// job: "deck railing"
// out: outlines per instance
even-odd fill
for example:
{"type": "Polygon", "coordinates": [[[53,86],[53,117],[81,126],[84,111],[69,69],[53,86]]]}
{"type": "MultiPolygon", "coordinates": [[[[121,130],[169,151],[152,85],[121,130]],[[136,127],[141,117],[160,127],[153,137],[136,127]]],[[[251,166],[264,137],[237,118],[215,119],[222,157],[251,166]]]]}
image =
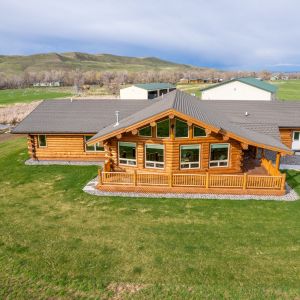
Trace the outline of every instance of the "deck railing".
{"type": "Polygon", "coordinates": [[[244,190],[251,189],[266,189],[285,190],[285,174],[282,174],[274,176],[250,175],[245,173],[241,175],[223,175],[205,173],[201,174],[177,174],[157,173],[135,172],[130,173],[128,172],[105,172],[99,171],[99,185],[119,185],[142,186],[157,186],[180,187],[195,187],[208,189],[213,188],[240,189],[244,190]]]}
{"type": "Polygon", "coordinates": [[[274,176],[278,176],[282,175],[280,171],[274,166],[271,160],[267,160],[266,158],[262,158],[261,161],[261,165],[265,168],[269,175],[274,176]]]}

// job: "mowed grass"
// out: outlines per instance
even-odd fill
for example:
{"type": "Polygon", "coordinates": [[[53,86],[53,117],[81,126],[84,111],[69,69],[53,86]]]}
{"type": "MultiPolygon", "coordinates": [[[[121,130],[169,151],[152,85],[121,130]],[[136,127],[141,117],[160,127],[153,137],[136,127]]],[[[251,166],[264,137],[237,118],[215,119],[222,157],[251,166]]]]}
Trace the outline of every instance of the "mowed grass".
{"type": "MultiPolygon", "coordinates": [[[[195,200],[98,197],[86,194],[81,190],[85,183],[96,175],[97,168],[93,166],[25,166],[26,152],[26,140],[22,138],[0,143],[0,299],[109,299],[185,299],[294,299],[300,297],[300,225],[300,202],[195,200]]],[[[300,191],[300,172],[288,172],[288,180],[300,191]]]]}
{"type": "Polygon", "coordinates": [[[279,99],[284,100],[300,100],[300,80],[289,80],[287,81],[271,81],[273,82],[270,82],[278,87],[278,91],[277,95],[279,99]]]}
{"type": "Polygon", "coordinates": [[[60,88],[27,88],[23,89],[12,89],[0,90],[0,106],[5,105],[17,103],[27,103],[38,100],[57,98],[66,97],[72,95],[71,90],[72,89],[60,88]]]}

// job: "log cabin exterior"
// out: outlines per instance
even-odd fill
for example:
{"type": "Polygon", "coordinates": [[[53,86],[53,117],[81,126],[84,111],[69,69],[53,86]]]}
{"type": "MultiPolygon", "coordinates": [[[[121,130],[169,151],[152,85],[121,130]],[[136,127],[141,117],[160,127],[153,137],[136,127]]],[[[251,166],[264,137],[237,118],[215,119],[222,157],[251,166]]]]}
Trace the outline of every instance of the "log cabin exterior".
{"type": "Polygon", "coordinates": [[[262,103],[254,101],[200,101],[196,98],[177,90],[151,101],[131,100],[57,100],[45,101],[15,128],[13,132],[28,134],[28,147],[31,158],[35,160],[58,160],[103,162],[104,168],[99,174],[99,189],[106,191],[120,191],[197,193],[220,193],[280,195],[285,192],[285,176],[279,172],[280,156],[293,154],[294,136],[300,126],[298,115],[300,110],[300,103],[287,103],[276,101],[262,103]],[[275,165],[264,158],[264,149],[277,153],[275,165]],[[115,115],[118,110],[118,121],[115,115]]]}

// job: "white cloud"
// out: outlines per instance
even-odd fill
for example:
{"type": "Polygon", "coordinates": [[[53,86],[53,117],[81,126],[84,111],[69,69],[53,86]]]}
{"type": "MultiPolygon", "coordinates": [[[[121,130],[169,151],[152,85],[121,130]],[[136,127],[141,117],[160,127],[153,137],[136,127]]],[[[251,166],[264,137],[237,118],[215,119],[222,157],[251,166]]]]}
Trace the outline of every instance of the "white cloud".
{"type": "Polygon", "coordinates": [[[72,0],[53,0],[49,1],[25,0],[0,0],[2,15],[0,22],[0,53],[31,53],[45,51],[69,51],[74,50],[99,52],[108,51],[121,54],[125,44],[128,53],[132,47],[134,55],[144,56],[145,52],[150,53],[163,53],[164,57],[173,57],[177,56],[188,61],[192,58],[202,64],[206,62],[210,64],[222,65],[226,67],[261,68],[282,63],[297,64],[300,60],[299,48],[300,44],[300,20],[297,15],[300,7],[300,3],[295,0],[259,0],[246,1],[230,0],[206,1],[189,0],[176,2],[168,0],[152,1],[140,0],[88,0],[84,1],[72,0]]]}

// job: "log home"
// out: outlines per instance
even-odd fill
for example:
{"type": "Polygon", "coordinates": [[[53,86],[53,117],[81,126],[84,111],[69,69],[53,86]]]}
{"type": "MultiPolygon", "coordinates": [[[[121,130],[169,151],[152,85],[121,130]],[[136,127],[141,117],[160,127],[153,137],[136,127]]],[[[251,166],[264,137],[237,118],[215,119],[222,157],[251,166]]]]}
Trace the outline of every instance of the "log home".
{"type": "Polygon", "coordinates": [[[120,191],[192,193],[218,193],[280,195],[285,194],[285,176],[279,170],[280,159],[282,155],[291,155],[300,148],[299,142],[300,120],[300,102],[260,101],[201,101],[197,98],[180,91],[176,90],[151,101],[133,100],[56,100],[44,101],[14,129],[14,133],[27,133],[29,154],[33,160],[96,161],[103,162],[104,167],[99,173],[99,189],[105,191],[120,191]],[[274,164],[264,157],[265,149],[276,153],[276,160],[274,164]]]}

